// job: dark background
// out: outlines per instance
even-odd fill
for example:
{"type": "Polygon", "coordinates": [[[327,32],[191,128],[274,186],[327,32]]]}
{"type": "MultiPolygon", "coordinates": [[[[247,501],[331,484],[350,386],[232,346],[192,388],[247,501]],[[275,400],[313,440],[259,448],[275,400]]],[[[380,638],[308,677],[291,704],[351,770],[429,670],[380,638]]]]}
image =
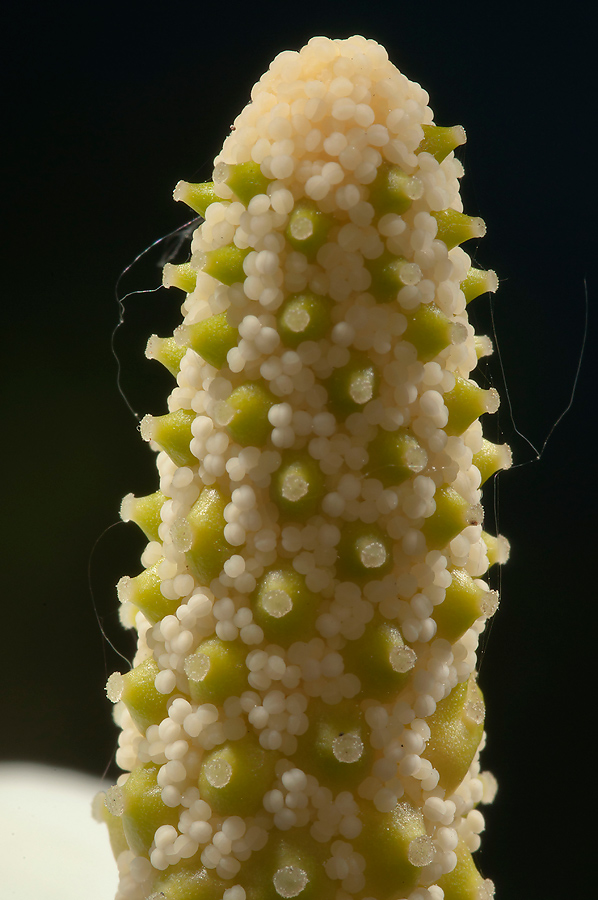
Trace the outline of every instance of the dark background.
{"type": "MultiPolygon", "coordinates": [[[[488,235],[477,247],[466,245],[482,266],[496,268],[502,283],[494,302],[494,322],[507,388],[496,355],[479,377],[498,386],[504,402],[488,433],[512,444],[518,467],[500,478],[497,489],[499,529],[512,540],[512,559],[502,572],[502,602],[486,643],[480,675],[488,706],[486,765],[499,777],[500,793],[491,809],[479,864],[504,899],[580,897],[589,819],[581,805],[593,785],[589,752],[590,636],[595,634],[595,592],[589,558],[595,556],[594,378],[596,337],[595,216],[595,57],[580,4],[570,3],[553,18],[544,4],[530,3],[521,10],[504,3],[361,4],[335,1],[327,3],[225,5],[173,2],[156,9],[139,4],[26,4],[5,23],[3,115],[9,159],[3,167],[4,239],[3,419],[7,457],[2,488],[4,625],[2,645],[1,758],[34,760],[100,774],[111,765],[117,737],[103,688],[107,674],[125,665],[107,644],[107,637],[127,656],[132,642],[118,625],[114,584],[122,574],[137,574],[142,541],[134,526],[115,525],[121,496],[155,491],[154,459],[136,431],[137,421],[119,394],[110,338],[120,317],[114,289],[119,275],[146,247],[191,218],[170,196],[177,180],[206,180],[229,125],[248,99],[250,88],[280,49],[299,49],[313,33],[342,38],[360,32],[385,44],[395,65],[428,88],[437,123],[465,125],[470,142],[458,152],[466,167],[465,211],[486,218],[488,235]],[[589,334],[572,408],[554,430],[539,462],[528,440],[539,450],[569,401],[581,353],[588,284],[589,334]]],[[[171,379],[142,353],[150,333],[169,334],[179,319],[180,294],[161,290],[127,298],[124,324],[114,337],[125,395],[137,414],[163,413],[171,379]]],[[[128,271],[119,285],[119,295],[159,286],[162,246],[128,271]]],[[[492,334],[489,300],[484,297],[471,308],[479,331],[492,334]]]]}

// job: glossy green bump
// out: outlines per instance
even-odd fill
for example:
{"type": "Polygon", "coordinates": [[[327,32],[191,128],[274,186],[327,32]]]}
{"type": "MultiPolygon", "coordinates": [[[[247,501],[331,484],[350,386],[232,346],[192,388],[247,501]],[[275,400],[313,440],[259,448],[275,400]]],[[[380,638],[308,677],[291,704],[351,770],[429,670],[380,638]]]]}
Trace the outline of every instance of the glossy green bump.
{"type": "Polygon", "coordinates": [[[398,292],[408,283],[403,278],[405,274],[402,269],[408,264],[405,259],[394,254],[385,249],[380,256],[374,259],[365,259],[364,263],[371,276],[371,284],[368,290],[379,303],[388,303],[397,299],[398,292]]]}
{"type": "Polygon", "coordinates": [[[485,708],[482,694],[473,676],[468,681],[458,684],[447,697],[438,704],[433,715],[427,719],[431,734],[426,750],[426,756],[439,773],[439,784],[449,795],[454,792],[464,778],[472,762],[483,735],[485,708]]]}
{"type": "Polygon", "coordinates": [[[392,568],[392,543],[386,533],[377,524],[369,524],[358,522],[348,523],[343,527],[338,547],[337,572],[340,577],[362,581],[368,579],[376,579],[384,577],[392,568]]]}
{"type": "Polygon", "coordinates": [[[422,125],[424,137],[417,150],[418,153],[427,152],[436,158],[438,162],[442,162],[450,152],[466,142],[466,136],[465,129],[461,126],[450,126],[446,127],[431,125],[422,125]]]}
{"type": "Polygon", "coordinates": [[[481,449],[473,455],[473,463],[480,471],[482,484],[498,471],[506,469],[510,467],[512,462],[512,457],[510,449],[507,444],[498,445],[483,439],[481,449]]]}
{"type": "Polygon", "coordinates": [[[136,855],[147,857],[157,828],[166,824],[176,826],[179,818],[179,809],[165,806],[161,798],[161,788],[156,781],[160,766],[152,764],[147,764],[132,771],[123,787],[124,809],[122,817],[124,833],[130,848],[136,855]]]}
{"type": "Polygon", "coordinates": [[[349,640],[342,652],[346,671],[356,674],[361,682],[361,697],[379,700],[384,700],[398,695],[405,685],[409,677],[409,672],[416,660],[415,653],[405,644],[399,627],[377,616],[365,628],[364,634],[356,640],[349,640]]]}
{"type": "Polygon", "coordinates": [[[168,263],[163,267],[163,285],[167,288],[174,286],[190,294],[195,288],[197,276],[197,272],[192,267],[190,262],[177,265],[168,263]]]}
{"type": "Polygon", "coordinates": [[[407,327],[403,335],[403,339],[410,342],[416,349],[419,360],[424,363],[433,359],[452,342],[455,326],[434,303],[421,304],[414,312],[407,314],[407,327]]]}
{"type": "Polygon", "coordinates": [[[450,435],[460,435],[477,419],[483,414],[487,412],[491,413],[497,410],[499,403],[498,393],[493,388],[485,390],[471,380],[456,376],[456,382],[454,388],[442,396],[448,411],[448,421],[445,427],[446,433],[450,435]]]}
{"type": "Polygon", "coordinates": [[[265,573],[259,580],[251,599],[254,620],[262,629],[267,640],[285,647],[298,640],[309,640],[312,636],[316,618],[318,613],[318,597],[306,587],[304,576],[297,572],[290,563],[284,563],[265,573]]]}
{"type": "Polygon", "coordinates": [[[314,775],[321,783],[334,791],[354,789],[368,775],[373,753],[366,724],[360,707],[351,700],[344,700],[331,706],[318,699],[310,700],[307,712],[309,726],[306,732],[298,737],[298,748],[295,757],[298,765],[305,773],[314,775]]]}
{"type": "Polygon", "coordinates": [[[237,697],[250,688],[247,681],[248,672],[245,662],[248,650],[244,643],[233,641],[223,641],[216,636],[202,641],[197,649],[186,658],[184,666],[189,682],[189,691],[192,701],[197,704],[210,703],[221,706],[228,697],[237,697]]]}
{"type": "Polygon", "coordinates": [[[247,206],[252,198],[259,194],[265,194],[270,180],[262,174],[259,164],[252,161],[248,161],[243,163],[229,166],[229,173],[225,183],[242,203],[247,206]]]}
{"type": "Polygon", "coordinates": [[[203,268],[204,272],[226,285],[230,286],[235,283],[243,282],[246,276],[243,267],[243,263],[251,248],[240,249],[233,243],[210,251],[205,254],[206,259],[203,268]]]}
{"type": "MultiPolygon", "coordinates": [[[[176,866],[168,868],[152,885],[153,892],[151,896],[159,900],[220,900],[229,885],[218,877],[213,870],[206,870],[199,857],[195,866],[193,857],[191,860],[184,860],[176,866]]],[[[198,851],[197,858],[201,855],[198,851]]]]}
{"type": "Polygon", "coordinates": [[[175,201],[182,201],[201,216],[205,217],[207,207],[212,203],[221,200],[215,195],[213,182],[197,183],[189,183],[181,180],[175,187],[173,195],[175,201]]]}
{"type": "Polygon", "coordinates": [[[471,626],[482,613],[482,601],[487,592],[477,585],[465,569],[456,568],[451,571],[452,581],[446,591],[445,599],[439,605],[435,606],[432,615],[437,624],[437,636],[448,640],[451,644],[457,641],[471,626]]]}
{"type": "Polygon", "coordinates": [[[270,491],[271,498],[279,509],[282,518],[299,519],[304,521],[317,512],[321,500],[324,492],[325,482],[323,474],[317,461],[305,451],[284,453],[279,469],[272,476],[270,491]]]}
{"type": "Polygon", "coordinates": [[[369,187],[369,201],[372,205],[378,218],[390,213],[401,215],[408,210],[414,200],[422,196],[423,192],[423,185],[420,179],[409,175],[398,166],[383,162],[378,168],[376,178],[369,187]]]}
{"type": "Polygon", "coordinates": [[[322,212],[314,202],[305,198],[296,202],[290,215],[288,224],[285,233],[287,240],[293,249],[305,255],[309,261],[314,261],[319,249],[326,242],[329,231],[334,221],[332,217],[322,212]]]}
{"type": "Polygon", "coordinates": [[[466,303],[470,302],[486,292],[494,293],[498,288],[498,279],[496,273],[492,270],[481,270],[471,267],[465,279],[461,282],[460,287],[466,299],[466,303]]]}
{"type": "Polygon", "coordinates": [[[175,613],[180,601],[167,599],[161,592],[161,581],[158,571],[159,567],[163,560],[159,559],[155,564],[141,572],[138,576],[131,578],[127,576],[121,578],[117,586],[118,594],[121,602],[128,601],[141,610],[147,619],[153,624],[160,621],[164,616],[175,613]]]}
{"type": "Polygon", "coordinates": [[[167,705],[169,696],[158,692],[155,687],[155,679],[160,670],[153,657],[149,658],[122,676],[123,686],[121,699],[125,704],[134,722],[143,734],[150,725],[159,723],[167,716],[167,705]]]}
{"type": "Polygon", "coordinates": [[[472,515],[472,507],[455,489],[449,486],[445,486],[436,490],[434,497],[436,505],[435,511],[429,518],[425,519],[422,529],[428,549],[442,549],[466,527],[474,523],[472,515]]]}
{"type": "Polygon", "coordinates": [[[326,859],[330,857],[330,852],[326,846],[316,841],[304,832],[292,832],[283,834],[278,831],[272,830],[266,847],[251,856],[249,862],[243,866],[240,879],[248,900],[317,900],[335,900],[339,882],[331,880],[327,875],[324,866],[326,859]]]}
{"type": "Polygon", "coordinates": [[[368,457],[367,472],[368,477],[378,479],[386,487],[400,485],[409,478],[421,472],[427,464],[427,453],[420,445],[415,437],[405,429],[390,432],[380,429],[377,435],[367,446],[368,457]]]}
{"type": "Polygon", "coordinates": [[[188,336],[189,345],[196,352],[208,363],[218,369],[222,368],[226,364],[228,352],[238,344],[238,330],[229,324],[225,312],[205,319],[198,323],[187,327],[186,331],[188,336]]]}
{"type": "Polygon", "coordinates": [[[227,427],[232,439],[243,446],[253,446],[260,447],[265,444],[272,430],[268,417],[269,410],[276,400],[261,381],[244,383],[233,390],[227,401],[234,413],[227,427]]]}
{"type": "Polygon", "coordinates": [[[249,732],[243,738],[233,741],[228,741],[203,756],[198,783],[201,797],[206,801],[217,815],[234,816],[246,816],[255,815],[262,806],[264,794],[272,788],[275,775],[275,765],[279,755],[275,751],[263,749],[257,737],[249,732]]]}
{"type": "Polygon", "coordinates": [[[132,493],[125,496],[121,504],[120,513],[121,519],[125,522],[133,521],[150,541],[157,541],[159,537],[158,529],[162,521],[160,513],[166,497],[160,490],[154,493],[143,497],[135,497],[132,493]]]}
{"type": "Polygon", "coordinates": [[[176,377],[180,369],[181,361],[186,352],[187,348],[178,344],[174,337],[161,338],[156,335],[152,335],[149,339],[146,348],[145,354],[148,359],[155,359],[163,365],[172,375],[176,377]]]}
{"type": "Polygon", "coordinates": [[[366,404],[377,396],[379,385],[379,376],[375,366],[364,353],[352,353],[350,360],[347,364],[334,370],[331,376],[327,379],[326,384],[329,399],[328,404],[331,411],[338,417],[343,419],[355,412],[360,412],[366,404]]]}
{"type": "Polygon", "coordinates": [[[483,219],[466,215],[453,209],[447,209],[439,212],[432,211],[431,215],[435,218],[438,224],[437,239],[443,241],[449,250],[472,238],[483,238],[486,232],[486,227],[483,219]]]}
{"type": "Polygon", "coordinates": [[[164,415],[156,417],[148,415],[142,420],[140,428],[142,437],[146,440],[155,442],[171,459],[178,467],[197,465],[197,460],[189,449],[192,437],[191,427],[196,415],[192,410],[180,409],[164,415]]]}
{"type": "Polygon", "coordinates": [[[476,867],[471,854],[464,842],[460,839],[455,849],[457,860],[457,865],[451,872],[440,877],[438,884],[444,891],[444,900],[489,900],[494,894],[487,880],[483,879],[476,867]]]}
{"type": "Polygon", "coordinates": [[[283,344],[294,349],[303,341],[318,341],[326,335],[330,327],[331,321],[331,301],[327,298],[308,291],[291,295],[283,304],[277,314],[278,331],[283,344]]]}
{"type": "Polygon", "coordinates": [[[380,812],[370,803],[362,801],[361,818],[363,827],[360,835],[354,842],[354,847],[366,860],[364,896],[375,896],[376,900],[396,900],[407,897],[419,882],[421,869],[411,863],[409,859],[409,846],[413,841],[426,835],[422,814],[408,802],[399,802],[391,812],[380,812]]]}
{"type": "Polygon", "coordinates": [[[223,564],[233,554],[233,549],[224,537],[225,521],[224,510],[230,499],[217,487],[211,486],[203,489],[198,499],[188,513],[181,537],[186,554],[189,569],[200,584],[208,584],[221,572],[223,564]]]}

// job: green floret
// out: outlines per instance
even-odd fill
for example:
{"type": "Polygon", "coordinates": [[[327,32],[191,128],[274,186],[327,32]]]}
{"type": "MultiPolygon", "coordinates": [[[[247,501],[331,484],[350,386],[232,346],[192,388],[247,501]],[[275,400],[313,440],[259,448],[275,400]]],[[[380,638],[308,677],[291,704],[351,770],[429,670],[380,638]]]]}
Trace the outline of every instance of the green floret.
{"type": "Polygon", "coordinates": [[[473,464],[479,469],[481,477],[481,484],[484,484],[492,475],[501,470],[510,467],[512,461],[510,448],[506,444],[498,445],[483,439],[481,448],[477,453],[473,454],[473,464]]]}
{"type": "Polygon", "coordinates": [[[388,303],[397,299],[398,292],[406,285],[401,276],[401,272],[407,261],[402,257],[397,256],[388,250],[384,250],[382,254],[376,258],[364,260],[365,265],[371,276],[371,284],[368,290],[379,303],[388,303]]]}
{"type": "Polygon", "coordinates": [[[201,796],[217,815],[229,816],[234,815],[244,817],[256,814],[261,807],[264,794],[271,789],[275,774],[275,766],[279,753],[263,748],[254,734],[248,733],[241,739],[234,741],[228,741],[203,756],[198,784],[201,796]]]}
{"type": "Polygon", "coordinates": [[[158,724],[167,716],[167,706],[170,695],[163,694],[155,689],[155,679],[160,670],[153,657],[150,657],[123,676],[123,687],[121,699],[125,704],[134,722],[143,734],[151,724],[158,724]]]}
{"type": "Polygon", "coordinates": [[[204,272],[228,286],[245,280],[245,273],[243,267],[244,260],[252,248],[240,249],[232,243],[206,253],[206,261],[203,267],[204,272]]]}
{"type": "Polygon", "coordinates": [[[178,344],[174,337],[165,338],[161,338],[156,335],[153,335],[149,338],[145,353],[148,359],[155,359],[163,365],[175,378],[180,370],[181,361],[186,352],[187,348],[178,344]]]}
{"type": "Polygon", "coordinates": [[[295,758],[299,767],[308,774],[312,774],[323,784],[335,791],[353,789],[368,775],[373,753],[370,743],[368,730],[360,707],[350,700],[343,700],[331,707],[318,699],[310,701],[307,711],[309,726],[306,732],[298,737],[298,747],[295,758]]]}
{"type": "Polygon", "coordinates": [[[471,854],[463,840],[459,840],[454,852],[457,857],[457,865],[451,872],[440,877],[437,884],[444,890],[444,900],[477,900],[481,897],[490,897],[488,892],[483,892],[485,879],[483,879],[476,867],[471,854]]]}
{"type": "Polygon", "coordinates": [[[167,288],[174,286],[188,293],[193,292],[196,286],[197,272],[192,267],[190,262],[176,265],[168,263],[164,266],[163,273],[163,285],[167,288]]]}
{"type": "Polygon", "coordinates": [[[120,513],[124,522],[133,521],[142,531],[150,541],[157,541],[159,537],[158,529],[162,521],[160,513],[166,497],[160,490],[152,494],[142,497],[136,497],[132,494],[127,495],[122,501],[120,513]]]}
{"type": "Polygon", "coordinates": [[[131,578],[125,576],[118,584],[117,589],[121,601],[128,601],[141,610],[147,619],[153,624],[158,623],[164,616],[175,613],[180,601],[167,599],[161,592],[161,581],[158,571],[160,564],[164,560],[160,559],[155,564],[141,572],[138,576],[131,578]]]}
{"type": "Polygon", "coordinates": [[[331,376],[327,379],[326,384],[329,399],[328,404],[331,411],[338,417],[343,419],[355,412],[360,412],[366,404],[377,396],[379,387],[379,376],[376,368],[366,355],[353,352],[347,364],[334,370],[331,376]]]}
{"type": "Polygon", "coordinates": [[[434,303],[422,304],[413,312],[407,314],[407,327],[402,336],[404,340],[408,341],[415,347],[420,361],[425,363],[433,359],[452,342],[453,323],[434,303]]]}
{"type": "Polygon", "coordinates": [[[386,533],[378,526],[357,521],[346,525],[342,530],[338,547],[337,572],[340,577],[362,581],[367,579],[382,578],[392,569],[393,558],[392,553],[392,543],[386,533]]]}
{"type": "Polygon", "coordinates": [[[408,856],[410,842],[426,835],[422,814],[408,802],[399,802],[391,812],[380,812],[370,802],[362,802],[361,819],[363,827],[360,836],[354,840],[354,848],[366,859],[364,896],[375,896],[377,900],[394,900],[408,896],[418,883],[421,870],[410,862],[408,856]]]}
{"type": "Polygon", "coordinates": [[[453,793],[465,777],[481,741],[484,727],[484,700],[473,676],[468,681],[457,685],[451,692],[447,698],[438,703],[435,713],[427,719],[431,734],[426,750],[426,756],[439,774],[439,784],[449,795],[453,793]]]}
{"type": "Polygon", "coordinates": [[[253,161],[246,162],[230,166],[230,171],[225,183],[242,203],[247,206],[252,198],[257,195],[266,193],[270,180],[262,174],[259,164],[253,161]]]}
{"type": "Polygon", "coordinates": [[[132,771],[123,787],[124,803],[124,811],[122,817],[124,833],[130,848],[137,856],[148,857],[156,829],[162,825],[168,824],[176,826],[179,818],[179,809],[167,807],[161,799],[161,789],[157,782],[159,766],[152,764],[147,764],[132,771]]]}
{"type": "Polygon", "coordinates": [[[230,499],[226,497],[218,487],[212,486],[204,488],[186,518],[190,532],[186,554],[189,569],[200,584],[207,584],[220,574],[224,562],[233,554],[233,548],[226,540],[224,534],[226,524],[224,510],[230,499]]]}
{"type": "Polygon", "coordinates": [[[243,446],[253,446],[260,447],[265,444],[272,430],[268,417],[269,410],[275,402],[274,397],[261,381],[244,383],[233,390],[227,401],[229,406],[235,411],[227,427],[232,439],[243,446]]]}
{"type": "Polygon", "coordinates": [[[471,626],[482,613],[481,602],[486,593],[484,589],[478,586],[465,570],[457,568],[451,571],[452,581],[446,591],[445,599],[439,605],[435,606],[432,615],[437,624],[437,636],[448,640],[451,644],[456,642],[471,626]]]}
{"type": "Polygon", "coordinates": [[[305,451],[292,451],[284,454],[279,468],[272,476],[270,491],[271,498],[278,508],[283,518],[300,519],[304,521],[317,512],[324,491],[325,481],[318,462],[305,451]]]}
{"type": "Polygon", "coordinates": [[[405,685],[409,677],[409,670],[412,666],[415,658],[411,651],[406,647],[399,627],[376,616],[366,627],[363,635],[358,639],[349,641],[342,652],[346,670],[358,676],[361,682],[361,697],[382,700],[397,696],[405,685]]]}
{"type": "Polygon", "coordinates": [[[314,202],[310,200],[305,199],[297,201],[290,215],[285,234],[288,241],[294,250],[304,254],[310,262],[314,261],[318,251],[326,241],[330,230],[334,222],[332,217],[322,212],[314,202]]]}
{"type": "Polygon", "coordinates": [[[239,875],[240,882],[245,889],[247,900],[282,900],[289,897],[295,900],[335,900],[338,882],[333,881],[326,875],[324,864],[330,854],[326,846],[316,841],[303,831],[282,834],[274,828],[270,833],[266,847],[251,856],[248,862],[244,864],[239,875]]]}
{"type": "Polygon", "coordinates": [[[493,412],[498,405],[498,396],[495,391],[483,389],[473,381],[456,376],[456,382],[454,388],[443,395],[443,400],[448,412],[448,421],[445,427],[446,433],[450,435],[460,435],[478,418],[486,412],[493,412]]]}
{"type": "Polygon", "coordinates": [[[470,302],[486,292],[495,292],[498,287],[498,279],[494,270],[481,270],[471,267],[465,279],[461,282],[460,287],[466,299],[466,303],[470,302]]]}
{"type": "Polygon", "coordinates": [[[466,142],[466,135],[463,126],[450,126],[446,127],[431,125],[422,125],[424,136],[417,150],[418,153],[427,152],[436,158],[438,162],[442,162],[450,152],[466,142]]]}
{"type": "Polygon", "coordinates": [[[197,183],[189,183],[181,181],[176,185],[173,196],[176,201],[182,201],[201,216],[205,217],[207,208],[212,202],[217,202],[221,199],[215,194],[213,182],[197,183]]]}
{"type": "Polygon", "coordinates": [[[259,580],[251,599],[254,620],[262,629],[267,640],[285,647],[298,640],[308,640],[312,635],[318,611],[318,597],[306,587],[304,576],[297,572],[290,563],[285,563],[265,573],[259,580]]]}
{"type": "Polygon", "coordinates": [[[480,217],[472,217],[452,209],[447,209],[439,212],[434,211],[431,213],[438,223],[437,238],[446,244],[448,251],[472,238],[482,238],[486,232],[486,225],[480,217]]]}
{"type": "Polygon", "coordinates": [[[410,176],[398,166],[383,162],[378,168],[375,180],[369,187],[369,201],[374,208],[376,214],[379,218],[390,213],[401,215],[408,210],[414,200],[422,196],[423,190],[422,182],[416,177],[410,176]]]}
{"type": "Polygon", "coordinates": [[[179,467],[197,465],[197,460],[189,449],[192,437],[191,427],[196,415],[192,410],[180,409],[158,417],[145,417],[141,425],[142,437],[154,441],[161,449],[165,451],[175,464],[179,467]]]}
{"type": "Polygon", "coordinates": [[[377,435],[367,446],[368,458],[367,475],[372,478],[378,479],[385,487],[396,486],[401,484],[409,478],[422,471],[427,463],[427,455],[414,436],[405,429],[390,432],[380,429],[377,435]]]}
{"type": "Polygon", "coordinates": [[[187,327],[190,347],[196,352],[207,362],[215,368],[220,369],[226,364],[228,352],[238,344],[238,330],[229,324],[225,312],[205,319],[198,323],[187,327]]]}
{"type": "Polygon", "coordinates": [[[189,691],[192,701],[197,704],[210,703],[221,706],[228,696],[240,696],[249,687],[247,680],[248,672],[245,662],[247,651],[246,645],[233,641],[223,641],[217,637],[212,637],[201,642],[197,649],[185,659],[185,671],[189,680],[189,691]]]}
{"type": "Polygon", "coordinates": [[[283,304],[278,312],[277,317],[278,332],[283,344],[294,349],[303,341],[318,341],[326,335],[330,327],[331,321],[331,301],[327,298],[308,291],[291,295],[283,304]]]}
{"type": "Polygon", "coordinates": [[[203,846],[192,859],[185,859],[159,876],[152,886],[153,896],[160,900],[221,900],[227,888],[227,883],[218,878],[213,870],[207,870],[201,863],[201,854],[203,846]]]}
{"type": "Polygon", "coordinates": [[[471,517],[471,506],[455,489],[449,486],[445,486],[436,490],[434,497],[436,508],[434,513],[424,521],[422,531],[429,549],[442,549],[466,527],[472,524],[471,517]]]}

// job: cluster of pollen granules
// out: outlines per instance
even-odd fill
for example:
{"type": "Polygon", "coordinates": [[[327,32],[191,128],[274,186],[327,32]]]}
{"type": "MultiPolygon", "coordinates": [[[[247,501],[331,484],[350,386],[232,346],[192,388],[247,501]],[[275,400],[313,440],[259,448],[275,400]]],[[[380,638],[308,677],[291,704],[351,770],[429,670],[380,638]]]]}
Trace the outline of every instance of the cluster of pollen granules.
{"type": "Polygon", "coordinates": [[[149,497],[125,497],[121,517],[136,522],[148,537],[141,574],[118,583],[123,623],[140,634],[133,670],[110,676],[107,689],[122,730],[117,760],[125,772],[96,806],[107,822],[120,872],[119,900],[484,900],[493,896],[492,882],[480,876],[472,859],[485,823],[477,805],[493,799],[493,777],[480,771],[478,754],[484,738],[484,703],[476,681],[476,647],[498,598],[482,578],[492,563],[505,561],[507,543],[482,531],[481,484],[510,461],[509,450],[483,440],[479,416],[497,409],[498,396],[468,378],[490,341],[476,337],[466,315],[466,303],[497,285],[494,273],[474,269],[460,244],[485,232],[483,221],[462,213],[458,184],[463,170],[452,151],[466,139],[462,127],[436,127],[426,92],[395,69],[382,46],[361,36],[339,41],[318,37],[300,51],[280,53],[255,88],[215,161],[212,183],[178,185],[174,194],[200,214],[188,264],[165,266],[164,284],[184,290],[183,322],[171,338],[151,337],[147,350],[177,377],[166,415],[143,419],[140,433],[158,451],[159,491],[149,497]]]}

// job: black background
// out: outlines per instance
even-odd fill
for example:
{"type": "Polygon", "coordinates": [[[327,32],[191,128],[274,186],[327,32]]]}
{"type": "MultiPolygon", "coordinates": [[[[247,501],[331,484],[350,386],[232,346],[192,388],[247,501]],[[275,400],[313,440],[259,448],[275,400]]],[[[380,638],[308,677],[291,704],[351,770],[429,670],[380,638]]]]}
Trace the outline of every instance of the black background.
{"type": "MultiPolygon", "coordinates": [[[[428,89],[439,124],[464,124],[470,140],[458,153],[465,165],[465,211],[486,218],[488,236],[468,249],[481,265],[497,269],[502,285],[494,301],[494,320],[514,422],[496,355],[479,377],[499,388],[503,402],[487,433],[512,445],[518,467],[500,477],[497,488],[499,528],[512,541],[512,560],[502,571],[502,603],[486,642],[480,676],[488,707],[486,764],[499,778],[500,791],[488,817],[479,865],[505,899],[590,896],[585,798],[592,789],[590,639],[595,633],[595,398],[591,389],[595,371],[595,59],[580,4],[567,4],[554,18],[544,4],[528,3],[522,10],[505,3],[361,4],[335,1],[330,3],[218,5],[178,2],[151,8],[140,4],[25,4],[4,23],[3,117],[9,158],[3,167],[4,222],[3,449],[7,451],[1,497],[3,510],[2,758],[35,760],[101,774],[111,763],[117,737],[103,688],[107,673],[126,667],[108,645],[99,627],[126,656],[132,643],[118,625],[114,584],[122,574],[137,574],[142,541],[134,526],[117,525],[119,500],[129,490],[139,495],[155,490],[154,462],[117,387],[117,370],[109,342],[119,316],[114,287],[119,275],[145,247],[190,219],[189,212],[169,199],[178,179],[206,180],[227,129],[273,56],[282,49],[299,49],[313,33],[342,38],[360,32],[385,44],[394,63],[428,89]],[[582,348],[587,283],[590,331],[572,408],[553,432],[540,460],[518,430],[539,449],[569,401],[582,348]]],[[[163,412],[171,381],[158,364],[146,361],[142,353],[150,333],[168,334],[178,322],[181,294],[162,290],[127,298],[124,324],[114,336],[127,400],[138,414],[163,412]]],[[[159,286],[160,248],[126,273],[119,294],[159,286]]],[[[484,297],[471,308],[479,332],[492,333],[489,300],[484,297]]]]}

